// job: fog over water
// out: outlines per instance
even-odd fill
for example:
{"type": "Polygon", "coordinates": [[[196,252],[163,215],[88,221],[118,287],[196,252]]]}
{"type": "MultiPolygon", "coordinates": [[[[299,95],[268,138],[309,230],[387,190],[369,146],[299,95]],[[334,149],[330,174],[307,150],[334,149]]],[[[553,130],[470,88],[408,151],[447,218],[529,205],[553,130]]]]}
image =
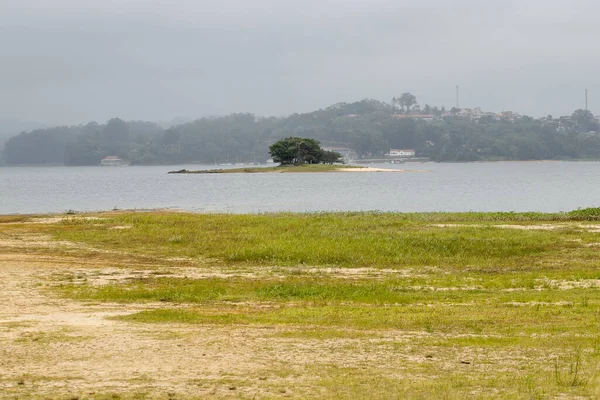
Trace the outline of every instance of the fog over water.
{"type": "Polygon", "coordinates": [[[425,2],[402,0],[176,0],[165,1],[114,0],[0,0],[0,119],[12,118],[49,124],[75,124],[94,120],[102,123],[115,116],[130,120],[170,120],[177,116],[198,117],[244,111],[266,116],[308,111],[342,101],[355,101],[367,97],[388,101],[404,92],[414,93],[422,104],[453,106],[455,84],[461,87],[461,107],[480,106],[491,111],[512,110],[535,116],[564,115],[584,106],[584,89],[590,89],[590,109],[594,110],[600,86],[597,76],[600,60],[596,42],[600,32],[600,2],[593,0],[432,0],[425,2]]]}

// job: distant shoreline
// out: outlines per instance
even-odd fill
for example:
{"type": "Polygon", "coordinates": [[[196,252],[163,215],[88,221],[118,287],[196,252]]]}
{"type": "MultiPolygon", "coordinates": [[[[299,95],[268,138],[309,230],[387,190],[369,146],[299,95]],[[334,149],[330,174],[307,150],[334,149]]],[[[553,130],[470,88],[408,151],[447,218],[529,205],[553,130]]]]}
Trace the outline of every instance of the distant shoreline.
{"type": "MultiPolygon", "coordinates": [[[[570,163],[599,163],[600,159],[562,159],[558,160],[549,159],[545,160],[488,160],[466,161],[414,161],[408,160],[401,164],[394,164],[381,162],[365,163],[365,168],[371,168],[367,165],[374,164],[380,165],[383,164],[388,164],[396,166],[410,164],[427,164],[431,163],[438,164],[468,164],[491,163],[557,163],[561,162],[570,163]]],[[[0,164],[0,168],[18,168],[41,167],[68,167],[72,168],[93,167],[101,167],[98,165],[75,165],[53,164],[0,164]]],[[[171,167],[195,165],[203,166],[208,164],[128,164],[120,167],[171,167]]],[[[261,168],[263,169],[272,167],[255,167],[250,166],[246,167],[236,168],[236,170],[243,169],[261,168]]],[[[402,172],[418,172],[414,170],[402,170],[402,172]]],[[[346,166],[350,168],[355,166],[346,166]]],[[[225,171],[229,169],[221,169],[225,171]]],[[[213,171],[211,170],[203,170],[206,171],[213,171]]],[[[386,169],[387,172],[391,170],[386,169]]],[[[360,168],[360,166],[355,167],[360,168]]]]}

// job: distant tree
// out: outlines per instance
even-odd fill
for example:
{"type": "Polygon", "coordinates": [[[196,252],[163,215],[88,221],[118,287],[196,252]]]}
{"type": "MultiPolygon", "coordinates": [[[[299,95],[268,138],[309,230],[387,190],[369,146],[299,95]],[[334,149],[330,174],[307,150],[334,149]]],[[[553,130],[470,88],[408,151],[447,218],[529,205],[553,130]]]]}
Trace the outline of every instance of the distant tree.
{"type": "Polygon", "coordinates": [[[294,164],[297,156],[298,150],[298,138],[290,137],[285,139],[278,141],[269,147],[269,152],[274,162],[278,162],[282,165],[289,165],[294,164]]]}
{"type": "Polygon", "coordinates": [[[127,141],[129,134],[129,127],[126,122],[119,118],[113,118],[108,122],[103,131],[103,135],[106,141],[112,143],[120,141],[127,141]]]}
{"type": "Polygon", "coordinates": [[[580,109],[575,111],[572,115],[571,119],[576,125],[578,132],[586,132],[595,131],[599,130],[598,122],[596,121],[594,116],[591,111],[587,110],[580,109]]]}
{"type": "Polygon", "coordinates": [[[321,161],[324,165],[325,164],[344,163],[342,155],[336,152],[325,150],[322,152],[321,161]]]}
{"type": "Polygon", "coordinates": [[[423,113],[427,115],[428,115],[432,114],[432,110],[433,110],[431,106],[428,104],[426,104],[423,109],[423,113]]]}
{"type": "Polygon", "coordinates": [[[276,142],[269,147],[269,152],[273,160],[283,165],[311,164],[340,162],[341,156],[338,152],[324,151],[320,146],[320,142],[314,139],[295,137],[289,137],[276,142]]]}
{"type": "Polygon", "coordinates": [[[409,113],[412,106],[417,104],[417,100],[415,96],[410,93],[403,93],[399,99],[397,100],[401,107],[405,108],[405,113],[409,113]]]}
{"type": "Polygon", "coordinates": [[[321,162],[322,156],[322,149],[320,148],[319,141],[314,139],[302,138],[297,141],[295,164],[316,164],[321,162]]]}

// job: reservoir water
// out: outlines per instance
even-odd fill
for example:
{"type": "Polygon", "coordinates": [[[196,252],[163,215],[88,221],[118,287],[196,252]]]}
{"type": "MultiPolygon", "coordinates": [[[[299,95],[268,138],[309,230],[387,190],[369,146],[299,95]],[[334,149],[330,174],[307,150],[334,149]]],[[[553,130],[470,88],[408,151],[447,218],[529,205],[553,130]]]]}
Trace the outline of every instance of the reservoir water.
{"type": "Polygon", "coordinates": [[[347,211],[370,210],[408,212],[453,211],[533,211],[556,212],[588,207],[600,206],[600,162],[502,162],[492,163],[438,164],[434,163],[395,165],[387,164],[369,165],[382,168],[422,169],[430,172],[375,173],[218,174],[168,175],[169,170],[185,168],[192,169],[210,169],[214,166],[66,167],[0,167],[0,214],[63,212],[68,210],[85,211],[120,209],[141,209],[170,208],[199,212],[219,212],[242,213],[285,211],[347,211]]]}

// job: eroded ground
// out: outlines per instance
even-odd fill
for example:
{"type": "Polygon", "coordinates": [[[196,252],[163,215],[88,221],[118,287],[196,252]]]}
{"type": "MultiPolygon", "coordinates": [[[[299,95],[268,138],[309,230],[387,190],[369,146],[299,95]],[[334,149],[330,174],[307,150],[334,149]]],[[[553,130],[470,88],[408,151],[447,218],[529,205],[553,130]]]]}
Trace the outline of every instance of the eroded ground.
{"type": "MultiPolygon", "coordinates": [[[[44,229],[61,224],[62,217],[40,219],[34,218],[0,224],[0,398],[283,398],[457,398],[461,397],[538,398],[594,398],[598,384],[600,311],[596,291],[600,284],[600,274],[577,278],[536,276],[529,285],[494,288],[493,296],[502,296],[500,312],[542,309],[545,317],[556,315],[558,328],[545,332],[524,325],[521,331],[477,323],[486,318],[474,312],[471,327],[442,322],[411,322],[410,306],[421,313],[428,308],[443,321],[444,310],[458,315],[471,312],[480,304],[485,304],[485,282],[473,277],[454,284],[421,283],[420,278],[448,274],[441,267],[379,268],[221,266],[187,257],[147,256],[118,249],[96,247],[87,243],[59,240],[44,229]],[[336,282],[383,282],[416,279],[401,290],[444,296],[401,304],[362,303],[360,317],[368,321],[369,309],[403,309],[402,313],[389,315],[394,321],[366,324],[355,316],[355,308],[348,311],[348,322],[326,323],[310,313],[323,304],[311,297],[309,306],[292,297],[282,302],[251,297],[210,302],[158,300],[150,296],[144,301],[74,300],[60,291],[60,286],[97,288],[143,282],[171,282],[213,279],[241,284],[249,280],[279,281],[290,276],[336,282]],[[142,323],[117,318],[159,309],[189,311],[203,315],[199,322],[142,323]],[[296,302],[310,311],[302,324],[275,313],[292,309],[296,302]],[[210,318],[227,314],[242,314],[246,317],[225,324],[210,318]],[[551,291],[547,298],[520,296],[510,297],[513,292],[537,293],[551,291]],[[579,306],[585,323],[576,319],[579,306]],[[459,297],[473,291],[478,297],[459,297]],[[444,293],[458,292],[458,297],[444,293]]],[[[598,227],[576,224],[572,228],[589,232],[598,227]]],[[[570,242],[590,250],[589,240],[581,244],[569,235],[570,242]]],[[[109,228],[126,231],[129,226],[115,224],[109,228]]],[[[457,228],[452,224],[439,224],[438,229],[457,228]]],[[[539,229],[554,230],[549,224],[539,224],[539,229]]],[[[504,224],[501,229],[513,229],[513,225],[504,224]]],[[[341,299],[339,305],[345,307],[349,301],[341,299]]]]}

